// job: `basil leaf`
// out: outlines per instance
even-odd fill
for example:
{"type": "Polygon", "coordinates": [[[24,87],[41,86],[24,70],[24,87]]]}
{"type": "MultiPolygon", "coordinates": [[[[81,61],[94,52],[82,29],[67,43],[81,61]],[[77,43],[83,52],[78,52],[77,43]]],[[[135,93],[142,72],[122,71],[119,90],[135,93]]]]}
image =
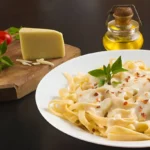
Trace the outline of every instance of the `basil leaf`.
{"type": "Polygon", "coordinates": [[[107,74],[107,69],[105,65],[103,65],[103,69],[106,76],[107,74]]]}
{"type": "Polygon", "coordinates": [[[121,55],[113,64],[111,68],[112,72],[118,69],[122,68],[122,64],[121,55]]]}
{"type": "Polygon", "coordinates": [[[99,83],[98,84],[99,87],[103,86],[105,83],[105,79],[100,79],[99,83]]]}
{"type": "Polygon", "coordinates": [[[1,63],[0,66],[0,71],[2,71],[4,69],[10,67],[8,65],[1,63]]]}
{"type": "Polygon", "coordinates": [[[111,69],[110,64],[108,64],[107,69],[107,73],[110,73],[111,69]]]}
{"type": "Polygon", "coordinates": [[[7,44],[5,40],[0,46],[0,55],[2,55],[6,52],[7,48],[7,44]]]}
{"type": "Polygon", "coordinates": [[[1,72],[3,68],[1,63],[0,65],[0,72],[1,72]]]}
{"type": "MultiPolygon", "coordinates": [[[[114,74],[116,74],[120,72],[129,71],[123,68],[122,69],[122,64],[121,55],[112,65],[112,67],[109,63],[106,68],[105,64],[104,66],[103,64],[103,69],[98,69],[90,71],[89,70],[89,74],[95,77],[103,77],[98,79],[100,79],[99,84],[99,86],[101,86],[105,84],[106,81],[110,86],[111,84],[111,80],[114,74]]],[[[115,85],[119,83],[113,83],[115,85]]]]}
{"type": "Polygon", "coordinates": [[[14,38],[17,40],[21,39],[20,38],[19,34],[17,34],[17,36],[16,34],[14,38]]]}
{"type": "Polygon", "coordinates": [[[112,84],[115,88],[118,84],[121,84],[121,82],[113,81],[112,84]]]}
{"type": "Polygon", "coordinates": [[[107,83],[110,84],[111,84],[111,75],[112,77],[111,73],[111,69],[110,64],[108,64],[107,69],[107,83]]]}
{"type": "Polygon", "coordinates": [[[2,56],[0,59],[0,62],[4,64],[6,66],[12,66],[13,64],[13,63],[10,59],[10,58],[6,56],[2,56]]]}
{"type": "Polygon", "coordinates": [[[107,77],[111,76],[111,68],[109,63],[106,69],[107,71],[107,77]]]}
{"type": "Polygon", "coordinates": [[[19,32],[20,28],[12,27],[11,26],[8,30],[8,31],[11,35],[15,34],[19,32]]]}
{"type": "Polygon", "coordinates": [[[104,70],[98,69],[94,70],[87,72],[91,75],[95,77],[101,77],[105,76],[104,70]]]}
{"type": "Polygon", "coordinates": [[[116,73],[122,72],[129,71],[123,68],[119,68],[111,72],[114,74],[118,74],[116,73]]]}

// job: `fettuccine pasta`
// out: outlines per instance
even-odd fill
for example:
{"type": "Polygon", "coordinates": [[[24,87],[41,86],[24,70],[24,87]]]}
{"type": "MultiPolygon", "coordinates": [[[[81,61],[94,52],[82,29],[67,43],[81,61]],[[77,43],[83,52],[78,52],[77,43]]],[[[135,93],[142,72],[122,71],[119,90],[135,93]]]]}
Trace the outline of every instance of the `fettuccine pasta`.
{"type": "MultiPolygon", "coordinates": [[[[118,73],[113,76],[112,81],[120,83],[115,86],[107,84],[100,87],[99,88],[98,83],[99,79],[94,77],[89,74],[85,74],[79,73],[77,75],[73,76],[67,73],[63,73],[68,82],[68,87],[59,90],[59,97],[51,101],[48,106],[49,111],[55,115],[67,120],[73,124],[83,129],[88,131],[93,134],[107,138],[110,140],[129,141],[150,140],[150,69],[141,61],[126,61],[122,66],[129,71],[123,72],[118,73]]],[[[111,59],[110,64],[115,60],[111,59]]]]}

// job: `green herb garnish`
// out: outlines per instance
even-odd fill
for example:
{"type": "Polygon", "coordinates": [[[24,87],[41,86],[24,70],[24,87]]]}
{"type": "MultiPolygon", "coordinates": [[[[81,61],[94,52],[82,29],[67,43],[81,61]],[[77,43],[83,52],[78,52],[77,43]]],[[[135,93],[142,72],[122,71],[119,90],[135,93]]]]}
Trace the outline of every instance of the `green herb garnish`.
{"type": "Polygon", "coordinates": [[[100,86],[102,86],[106,83],[110,85],[113,84],[115,86],[121,83],[119,82],[112,82],[111,84],[111,80],[113,76],[114,75],[120,72],[122,72],[129,71],[127,70],[122,67],[122,64],[121,55],[112,65],[108,64],[107,66],[103,65],[103,69],[98,69],[90,71],[88,73],[93,76],[96,77],[100,78],[100,80],[98,84],[100,86]]]}
{"type": "Polygon", "coordinates": [[[101,78],[98,84],[99,87],[103,86],[105,83],[105,79],[102,78],[102,80],[101,78]]]}
{"type": "Polygon", "coordinates": [[[121,84],[121,82],[117,81],[113,81],[112,83],[113,87],[115,87],[119,84],[121,84]]]}
{"type": "Polygon", "coordinates": [[[19,40],[20,39],[19,34],[19,30],[23,27],[18,28],[14,27],[10,27],[8,30],[8,33],[15,36],[13,37],[17,40],[19,40]]]}
{"type": "Polygon", "coordinates": [[[0,46],[0,71],[2,71],[4,69],[13,65],[13,63],[9,57],[7,56],[3,56],[3,55],[7,50],[7,44],[5,40],[0,46]]]}

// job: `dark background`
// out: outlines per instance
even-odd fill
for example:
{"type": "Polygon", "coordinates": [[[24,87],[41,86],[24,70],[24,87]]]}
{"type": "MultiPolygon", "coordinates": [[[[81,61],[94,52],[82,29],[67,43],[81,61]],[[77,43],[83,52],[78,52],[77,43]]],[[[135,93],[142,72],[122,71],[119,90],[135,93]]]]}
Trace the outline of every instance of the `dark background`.
{"type": "MultiPolygon", "coordinates": [[[[104,50],[102,43],[102,38],[106,30],[105,22],[106,20],[108,10],[115,4],[134,4],[138,11],[142,21],[143,25],[140,29],[143,34],[145,39],[143,49],[150,49],[150,44],[149,40],[150,36],[150,1],[148,0],[1,0],[0,3],[0,30],[6,29],[12,26],[21,27],[19,26],[28,27],[33,27],[54,29],[59,31],[63,33],[65,42],[71,45],[76,46],[80,48],[83,54],[104,50]]],[[[35,91],[27,96],[19,100],[14,101],[5,103],[0,103],[0,150],[69,150],[85,150],[97,150],[101,149],[118,150],[122,148],[114,148],[102,146],[84,142],[73,138],[59,131],[46,122],[40,114],[37,109],[35,102],[35,91]]]]}

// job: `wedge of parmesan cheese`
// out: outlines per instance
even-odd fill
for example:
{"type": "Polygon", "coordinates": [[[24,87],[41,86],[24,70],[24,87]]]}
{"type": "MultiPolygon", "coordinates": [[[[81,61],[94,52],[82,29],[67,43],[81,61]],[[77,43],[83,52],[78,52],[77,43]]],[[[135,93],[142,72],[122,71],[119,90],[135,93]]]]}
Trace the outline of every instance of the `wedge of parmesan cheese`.
{"type": "Polygon", "coordinates": [[[23,58],[23,59],[28,60],[34,60],[42,58],[47,59],[51,58],[55,58],[64,57],[65,55],[65,50],[64,41],[62,33],[58,32],[58,31],[46,29],[30,28],[21,28],[19,32],[20,38],[21,50],[23,58]]]}

